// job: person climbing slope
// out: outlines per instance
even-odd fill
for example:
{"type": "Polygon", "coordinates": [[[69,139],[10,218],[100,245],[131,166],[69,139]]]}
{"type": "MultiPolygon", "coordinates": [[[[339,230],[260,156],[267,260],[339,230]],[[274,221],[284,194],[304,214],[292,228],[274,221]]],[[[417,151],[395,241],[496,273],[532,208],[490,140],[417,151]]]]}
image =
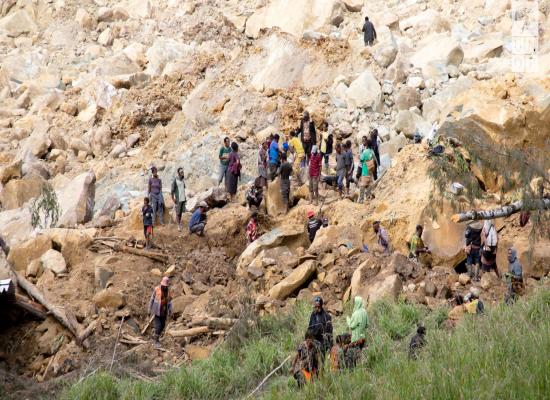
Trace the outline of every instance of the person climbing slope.
{"type": "Polygon", "coordinates": [[[374,42],[374,41],[377,37],[376,31],[372,22],[370,21],[368,16],[365,16],[365,21],[363,25],[362,31],[364,35],[364,40],[365,46],[372,46],[374,42]]]}
{"type": "Polygon", "coordinates": [[[149,303],[149,313],[154,316],[154,342],[156,347],[160,347],[160,337],[165,327],[167,318],[172,314],[172,301],[169,292],[169,277],[163,277],[159,286],[155,288],[149,303]]]}

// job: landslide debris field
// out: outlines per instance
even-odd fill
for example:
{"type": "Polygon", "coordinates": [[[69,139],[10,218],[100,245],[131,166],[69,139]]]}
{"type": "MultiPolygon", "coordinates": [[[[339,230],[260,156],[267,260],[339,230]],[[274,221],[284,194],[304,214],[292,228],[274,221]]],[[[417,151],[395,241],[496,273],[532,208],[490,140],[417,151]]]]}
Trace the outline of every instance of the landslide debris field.
{"type": "MultiPolygon", "coordinates": [[[[259,342],[242,326],[305,312],[301,303],[321,294],[328,311],[341,322],[353,295],[362,295],[373,306],[391,301],[420,310],[421,315],[441,316],[437,326],[443,332],[464,332],[463,317],[454,298],[477,286],[486,305],[513,319],[511,312],[499,308],[507,290],[506,282],[492,272],[473,283],[465,273],[464,232],[467,222],[454,223],[451,218],[457,211],[498,208],[515,201],[550,197],[550,88],[549,1],[539,1],[537,68],[528,74],[512,69],[514,25],[530,15],[525,9],[517,13],[506,0],[459,2],[436,0],[400,2],[348,0],[306,1],[83,0],[0,0],[0,234],[10,253],[0,251],[0,279],[12,279],[0,296],[0,398],[57,398],[68,383],[86,383],[103,369],[118,377],[156,383],[172,370],[226,351],[245,336],[259,342]],[[259,212],[260,239],[247,246],[245,231],[251,212],[245,205],[245,193],[257,174],[258,145],[273,133],[287,133],[298,128],[303,111],[309,111],[319,132],[331,132],[337,142],[352,141],[355,160],[361,139],[375,128],[379,131],[381,163],[378,179],[362,205],[358,203],[359,188],[352,183],[350,197],[342,200],[334,189],[321,185],[322,206],[310,204],[308,185],[291,185],[292,209],[285,215],[278,180],[270,184],[259,212]],[[158,166],[166,204],[165,226],[155,227],[153,250],[144,250],[141,208],[152,166],[158,166]],[[217,186],[218,154],[224,135],[239,144],[243,168],[236,202],[228,204],[223,186],[217,186]],[[154,348],[148,306],[151,293],[163,276],[170,276],[174,313],[161,339],[162,349],[154,348]],[[179,166],[185,168],[187,201],[183,233],[172,221],[171,182],[179,166]],[[31,206],[46,192],[54,192],[61,208],[55,226],[37,226],[31,206]],[[433,253],[431,269],[408,260],[407,243],[418,224],[424,225],[424,241],[433,253]],[[187,233],[190,212],[203,200],[210,205],[205,239],[187,233]],[[307,211],[321,212],[330,222],[310,244],[306,230],[307,211]],[[389,256],[377,252],[372,222],[379,221],[388,232],[393,249],[389,256]],[[360,29],[367,14],[378,32],[374,45],[365,47],[360,29]],[[433,156],[431,144],[444,146],[442,154],[433,156]]],[[[507,248],[516,247],[523,270],[526,298],[549,286],[550,240],[548,212],[533,210],[526,225],[518,212],[494,221],[499,237],[497,263],[500,274],[507,272],[507,248]]],[[[280,335],[292,335],[292,347],[304,334],[283,324],[280,335]]],[[[276,354],[260,368],[267,373],[285,358],[276,354]]],[[[376,347],[368,355],[367,368],[374,368],[376,347]]],[[[253,388],[245,385],[232,392],[237,398],[253,388]]],[[[333,156],[323,174],[334,174],[335,161],[333,156]]],[[[413,331],[410,320],[399,341],[413,331]]],[[[275,397],[288,395],[274,383],[275,397]]],[[[199,398],[201,391],[177,395],[199,398]]]]}

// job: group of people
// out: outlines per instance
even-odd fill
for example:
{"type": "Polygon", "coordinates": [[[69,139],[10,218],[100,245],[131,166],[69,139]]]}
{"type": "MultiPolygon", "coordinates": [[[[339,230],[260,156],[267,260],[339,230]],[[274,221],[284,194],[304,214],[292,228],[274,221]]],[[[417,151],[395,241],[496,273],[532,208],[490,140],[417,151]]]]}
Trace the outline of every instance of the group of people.
{"type": "Polygon", "coordinates": [[[313,312],[311,313],[304,341],[298,347],[291,366],[291,372],[300,386],[310,382],[319,376],[328,353],[332,372],[355,367],[366,344],[366,330],[368,323],[368,316],[361,297],[357,295],[354,300],[354,307],[351,317],[347,317],[347,326],[351,333],[347,332],[337,336],[334,342],[333,333],[332,316],[324,309],[322,297],[316,296],[313,301],[313,312]]]}

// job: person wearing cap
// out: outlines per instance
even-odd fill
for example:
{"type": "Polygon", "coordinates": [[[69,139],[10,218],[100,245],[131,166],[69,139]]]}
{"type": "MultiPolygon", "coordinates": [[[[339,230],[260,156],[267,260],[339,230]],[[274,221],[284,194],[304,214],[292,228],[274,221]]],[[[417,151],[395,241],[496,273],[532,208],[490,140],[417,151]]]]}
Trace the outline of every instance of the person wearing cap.
{"type": "Polygon", "coordinates": [[[316,205],[318,204],[319,194],[319,184],[321,172],[322,164],[322,157],[318,150],[317,146],[313,144],[309,163],[309,184],[310,198],[310,202],[316,205]]]}
{"type": "Polygon", "coordinates": [[[322,220],[318,218],[316,218],[315,213],[314,211],[310,210],[307,213],[308,220],[307,225],[307,229],[310,242],[313,242],[315,238],[317,231],[321,228],[322,224],[322,220]]]}
{"type": "Polygon", "coordinates": [[[190,233],[194,233],[199,236],[203,236],[207,217],[206,213],[208,206],[205,201],[200,201],[199,205],[192,215],[189,222],[189,229],[190,233]]]}
{"type": "Polygon", "coordinates": [[[149,179],[148,184],[148,194],[153,211],[153,224],[158,217],[160,224],[164,226],[164,220],[163,216],[164,212],[164,200],[162,192],[162,180],[159,178],[157,169],[154,165],[151,169],[152,175],[149,179]]]}
{"type": "Polygon", "coordinates": [[[389,236],[385,228],[384,228],[380,225],[380,221],[376,221],[374,222],[373,223],[373,229],[375,233],[377,236],[377,243],[380,247],[381,250],[384,255],[389,255],[390,253],[390,243],[389,236]]]}
{"type": "Polygon", "coordinates": [[[161,345],[159,339],[166,324],[166,320],[172,313],[172,304],[169,292],[169,278],[165,276],[162,279],[160,285],[155,288],[150,300],[149,307],[149,313],[154,316],[154,339],[156,347],[161,345]]]}
{"type": "Polygon", "coordinates": [[[177,176],[173,180],[171,188],[171,195],[176,211],[176,221],[178,225],[178,231],[182,231],[182,226],[181,219],[182,215],[185,211],[186,200],[185,187],[185,180],[184,171],[182,167],[177,168],[177,176]]]}
{"type": "Polygon", "coordinates": [[[333,341],[333,332],[332,319],[329,313],[326,312],[323,307],[323,301],[321,297],[315,296],[313,303],[313,310],[310,316],[308,330],[312,330],[315,340],[320,342],[323,356],[332,347],[333,341]]]}

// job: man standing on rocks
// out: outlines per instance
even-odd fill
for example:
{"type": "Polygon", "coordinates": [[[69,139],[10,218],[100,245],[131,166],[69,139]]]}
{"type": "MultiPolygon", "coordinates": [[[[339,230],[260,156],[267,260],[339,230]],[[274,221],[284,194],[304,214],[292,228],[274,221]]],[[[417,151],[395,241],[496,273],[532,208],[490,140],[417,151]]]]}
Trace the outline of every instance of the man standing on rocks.
{"type": "Polygon", "coordinates": [[[279,147],[279,140],[280,138],[278,134],[275,134],[269,146],[268,154],[269,160],[269,176],[270,180],[274,180],[277,174],[277,170],[279,166],[279,160],[280,156],[279,147]]]}
{"type": "Polygon", "coordinates": [[[321,172],[322,162],[322,158],[320,154],[316,145],[312,146],[312,151],[309,162],[309,184],[310,198],[310,202],[317,206],[319,197],[319,184],[321,172]]]}
{"type": "Polygon", "coordinates": [[[281,159],[282,163],[279,169],[280,181],[280,188],[283,202],[285,205],[285,212],[288,212],[290,205],[290,177],[293,171],[292,165],[287,161],[287,157],[285,153],[281,154],[281,159]]]}
{"type": "Polygon", "coordinates": [[[157,216],[161,225],[164,225],[164,201],[162,191],[162,180],[158,176],[158,170],[154,165],[151,169],[152,173],[152,177],[149,178],[148,187],[148,191],[150,202],[154,212],[153,217],[153,223],[156,222],[157,216]]]}
{"type": "Polygon", "coordinates": [[[149,203],[149,198],[145,196],[144,200],[144,204],[141,211],[143,220],[144,231],[145,243],[145,248],[148,249],[151,247],[151,244],[153,232],[153,219],[154,213],[152,208],[149,203]]]}
{"type": "Polygon", "coordinates": [[[185,188],[185,182],[184,171],[182,167],[177,168],[177,176],[173,180],[171,188],[171,195],[174,205],[176,212],[176,221],[178,225],[178,231],[182,230],[181,218],[183,213],[185,212],[186,199],[185,188]]]}
{"type": "Polygon", "coordinates": [[[346,181],[346,195],[349,196],[349,191],[351,182],[353,178],[353,167],[354,169],[353,158],[352,145],[350,140],[347,140],[344,146],[344,163],[346,171],[345,175],[346,181]]]}
{"type": "Polygon", "coordinates": [[[364,35],[364,40],[365,46],[372,46],[374,42],[374,41],[377,37],[376,31],[373,24],[369,20],[368,16],[365,17],[365,22],[363,26],[362,31],[364,35]]]}
{"type": "Polygon", "coordinates": [[[220,185],[224,179],[226,175],[229,163],[229,155],[231,152],[230,143],[230,139],[226,136],[223,141],[223,144],[219,151],[219,158],[220,162],[219,171],[218,185],[220,185]]]}
{"type": "Polygon", "coordinates": [[[479,281],[480,277],[481,259],[481,235],[482,227],[480,223],[476,222],[467,226],[465,233],[466,244],[465,248],[465,252],[467,256],[466,266],[470,277],[473,281],[479,281]]]}
{"type": "Polygon", "coordinates": [[[336,170],[337,182],[338,190],[341,197],[343,194],[343,183],[346,176],[346,172],[345,161],[344,153],[342,151],[342,147],[339,142],[336,146],[336,156],[335,154],[336,162],[336,170]]]}
{"type": "Polygon", "coordinates": [[[314,309],[310,316],[308,330],[312,331],[315,339],[321,344],[321,348],[324,360],[324,354],[332,348],[333,340],[333,329],[331,316],[323,309],[323,302],[322,297],[316,296],[313,303],[314,309]]]}
{"type": "Polygon", "coordinates": [[[294,131],[290,133],[292,137],[289,142],[289,147],[292,151],[294,155],[293,169],[296,179],[296,185],[301,187],[302,183],[302,171],[305,165],[305,155],[304,148],[301,141],[298,136],[298,131],[294,131]]]}
{"type": "Polygon", "coordinates": [[[312,146],[317,144],[316,137],[316,130],[315,125],[313,121],[310,116],[308,111],[304,111],[303,117],[300,124],[299,132],[301,136],[301,139],[305,153],[306,159],[308,163],[311,152],[312,146]]]}
{"type": "Polygon", "coordinates": [[[205,201],[201,201],[198,208],[194,211],[190,219],[189,224],[189,229],[190,233],[194,233],[199,236],[203,236],[207,218],[206,211],[208,207],[207,203],[205,201]]]}
{"type": "Polygon", "coordinates": [[[172,304],[169,292],[169,277],[163,277],[159,286],[155,288],[150,300],[149,309],[149,313],[154,316],[154,336],[155,347],[160,347],[160,343],[159,339],[165,327],[167,318],[172,314],[172,304]]]}

